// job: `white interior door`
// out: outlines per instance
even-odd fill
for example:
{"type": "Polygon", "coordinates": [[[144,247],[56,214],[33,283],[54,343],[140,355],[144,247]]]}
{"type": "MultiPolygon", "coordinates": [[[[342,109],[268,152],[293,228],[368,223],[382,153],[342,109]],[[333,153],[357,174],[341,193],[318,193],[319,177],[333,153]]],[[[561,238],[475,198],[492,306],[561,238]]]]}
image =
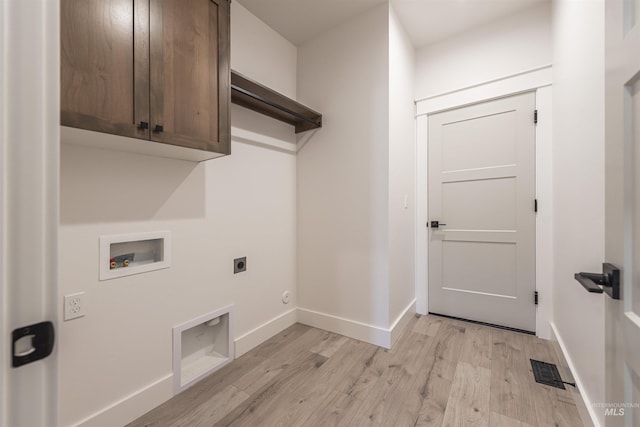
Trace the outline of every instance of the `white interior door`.
{"type": "Polygon", "coordinates": [[[59,44],[59,2],[55,0],[1,0],[0,5],[0,315],[0,427],[54,427],[58,425],[56,404],[57,386],[57,363],[54,353],[44,357],[51,348],[51,323],[55,326],[57,315],[57,241],[59,186],[59,44]],[[24,334],[14,347],[13,334],[24,334]],[[46,327],[32,327],[50,320],[46,327]]]}
{"type": "Polygon", "coordinates": [[[640,0],[612,0],[605,2],[605,62],[606,66],[605,143],[605,252],[606,260],[621,268],[621,299],[617,301],[605,295],[605,329],[606,401],[602,408],[607,426],[640,426],[640,92],[640,0]]]}
{"type": "Polygon", "coordinates": [[[485,322],[530,331],[535,331],[535,307],[534,302],[535,280],[535,126],[534,121],[535,93],[531,92],[430,115],[428,125],[428,190],[430,230],[429,237],[429,312],[485,322]],[[437,229],[432,221],[440,221],[437,229]]]}

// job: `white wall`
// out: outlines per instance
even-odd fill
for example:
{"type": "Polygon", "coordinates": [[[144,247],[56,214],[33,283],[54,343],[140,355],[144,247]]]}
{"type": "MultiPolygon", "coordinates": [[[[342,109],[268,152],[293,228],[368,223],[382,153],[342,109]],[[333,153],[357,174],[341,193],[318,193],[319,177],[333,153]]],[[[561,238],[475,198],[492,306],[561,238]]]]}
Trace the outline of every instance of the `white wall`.
{"type": "Polygon", "coordinates": [[[323,127],[310,137],[298,154],[298,302],[301,309],[320,313],[386,329],[389,317],[388,277],[389,223],[388,199],[389,195],[389,66],[388,5],[383,4],[338,27],[298,47],[298,95],[300,101],[323,113],[323,127]]]}
{"type": "Polygon", "coordinates": [[[389,197],[389,321],[391,325],[415,299],[415,229],[415,138],[414,76],[415,68],[414,48],[407,34],[402,27],[393,8],[389,5],[389,197]]]}
{"type": "Polygon", "coordinates": [[[232,69],[291,98],[296,99],[297,48],[268,26],[261,21],[238,2],[234,1],[231,5],[232,20],[231,35],[231,41],[232,69]]]}
{"type": "Polygon", "coordinates": [[[414,89],[414,49],[390,6],[382,4],[298,47],[298,94],[301,101],[323,113],[323,128],[299,139],[298,164],[298,321],[387,347],[398,337],[414,307],[415,230],[414,89]]]}
{"type": "Polygon", "coordinates": [[[416,54],[416,99],[422,98],[439,94],[550,64],[552,59],[551,46],[551,10],[549,2],[542,4],[442,41],[419,49],[416,54]]]}
{"type": "MultiPolygon", "coordinates": [[[[600,272],[604,256],[604,1],[584,1],[556,0],[554,4],[554,126],[553,130],[554,150],[554,181],[555,283],[555,306],[554,315],[556,334],[563,343],[584,397],[590,402],[604,402],[604,347],[604,299],[602,295],[589,294],[573,278],[573,274],[580,271],[600,272]]],[[[604,426],[601,412],[599,422],[604,426]]]]}
{"type": "MultiPolygon", "coordinates": [[[[259,138],[279,141],[280,145],[296,147],[293,128],[234,106],[232,112],[232,155],[200,164],[69,145],[62,145],[60,256],[61,295],[86,291],[87,316],[62,324],[59,331],[60,365],[60,423],[64,426],[88,419],[95,425],[121,425],[171,397],[172,341],[171,331],[173,326],[228,304],[235,304],[235,338],[243,336],[244,350],[274,332],[245,334],[279,316],[295,322],[295,315],[285,316],[296,303],[296,155],[284,150],[268,148],[259,138]],[[99,235],[169,229],[172,233],[172,268],[103,282],[98,281],[98,239],[99,235]],[[247,256],[247,272],[234,276],[231,262],[238,256],[247,256]],[[283,305],[279,297],[283,290],[292,291],[292,303],[283,305]],[[247,140],[246,135],[255,135],[258,141],[247,140]],[[242,131],[242,143],[235,135],[242,131]]],[[[234,35],[232,46],[232,68],[289,94],[295,94],[296,58],[295,48],[234,2],[232,6],[232,31],[234,35]],[[263,54],[276,59],[267,61],[254,55],[256,45],[263,54]]]]}

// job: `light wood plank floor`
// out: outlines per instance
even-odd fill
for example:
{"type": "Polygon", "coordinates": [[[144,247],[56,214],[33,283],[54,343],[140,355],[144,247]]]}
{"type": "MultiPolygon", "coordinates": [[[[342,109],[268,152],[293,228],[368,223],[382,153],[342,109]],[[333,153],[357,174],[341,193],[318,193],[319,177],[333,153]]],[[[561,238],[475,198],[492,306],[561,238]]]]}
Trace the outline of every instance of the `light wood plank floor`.
{"type": "Polygon", "coordinates": [[[321,330],[297,324],[282,332],[202,381],[131,423],[128,427],[263,426],[484,426],[500,427],[521,426],[583,426],[570,392],[535,383],[529,358],[558,364],[551,343],[527,335],[439,317],[416,315],[392,349],[388,350],[321,330]]]}

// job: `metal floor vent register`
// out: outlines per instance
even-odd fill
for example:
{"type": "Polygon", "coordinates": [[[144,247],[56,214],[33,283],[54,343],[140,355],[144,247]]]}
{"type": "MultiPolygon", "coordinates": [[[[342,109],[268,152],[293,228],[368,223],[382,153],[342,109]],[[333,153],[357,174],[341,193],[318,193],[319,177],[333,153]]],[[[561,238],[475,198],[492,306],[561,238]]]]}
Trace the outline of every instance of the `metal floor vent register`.
{"type": "Polygon", "coordinates": [[[565,389],[564,383],[575,386],[573,383],[564,382],[561,377],[555,364],[548,363],[531,359],[530,360],[534,376],[536,382],[561,389],[565,389]]]}

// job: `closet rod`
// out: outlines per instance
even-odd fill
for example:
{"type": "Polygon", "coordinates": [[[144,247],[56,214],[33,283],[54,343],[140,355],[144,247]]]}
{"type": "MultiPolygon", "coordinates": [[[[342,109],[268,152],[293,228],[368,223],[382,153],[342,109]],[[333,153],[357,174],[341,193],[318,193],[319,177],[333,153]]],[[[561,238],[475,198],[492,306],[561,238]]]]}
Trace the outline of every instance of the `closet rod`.
{"type": "Polygon", "coordinates": [[[231,86],[232,90],[234,90],[252,98],[268,105],[293,116],[308,123],[312,124],[317,127],[321,127],[321,123],[313,120],[287,108],[265,99],[249,91],[232,84],[231,86]]]}

